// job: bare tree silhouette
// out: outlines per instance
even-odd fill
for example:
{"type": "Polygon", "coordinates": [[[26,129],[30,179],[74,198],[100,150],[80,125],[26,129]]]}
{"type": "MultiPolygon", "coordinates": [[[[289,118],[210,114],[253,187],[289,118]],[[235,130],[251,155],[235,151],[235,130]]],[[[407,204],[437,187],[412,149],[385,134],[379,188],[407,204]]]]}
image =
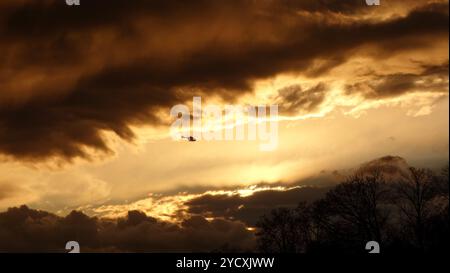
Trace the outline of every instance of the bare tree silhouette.
{"type": "Polygon", "coordinates": [[[449,200],[449,189],[450,185],[449,178],[449,165],[447,164],[441,171],[439,175],[436,176],[434,180],[435,184],[436,192],[438,195],[443,197],[447,199],[447,203],[449,200]]]}
{"type": "Polygon", "coordinates": [[[324,200],[317,202],[314,206],[315,222],[318,229],[323,234],[328,234],[325,238],[327,242],[347,247],[351,247],[361,241],[368,241],[372,240],[383,241],[383,232],[389,216],[388,203],[389,198],[388,191],[385,181],[379,170],[375,170],[368,174],[358,173],[348,178],[347,181],[337,186],[327,194],[324,200]]]}
{"type": "Polygon", "coordinates": [[[338,186],[327,195],[326,200],[332,204],[332,209],[336,215],[349,224],[355,227],[357,232],[366,239],[381,240],[381,230],[386,222],[388,211],[382,209],[382,204],[387,201],[387,194],[386,185],[380,171],[375,171],[369,175],[358,174],[351,177],[344,183],[338,186]]]}
{"type": "Polygon", "coordinates": [[[435,175],[431,170],[411,168],[409,177],[399,177],[386,181],[380,170],[376,169],[366,172],[360,171],[328,192],[325,197],[311,204],[301,203],[297,209],[275,209],[271,214],[263,216],[258,224],[259,231],[257,234],[260,251],[269,252],[364,252],[364,246],[366,242],[374,240],[380,243],[386,252],[405,251],[414,251],[418,250],[431,252],[444,251],[448,252],[447,245],[449,241],[448,184],[448,165],[440,175],[435,175]]]}
{"type": "Polygon", "coordinates": [[[301,203],[297,209],[279,208],[272,211],[270,215],[261,217],[261,220],[256,224],[260,231],[258,232],[259,240],[259,249],[264,252],[279,253],[298,253],[305,252],[308,245],[311,239],[311,232],[310,209],[305,203],[301,203]]]}
{"type": "Polygon", "coordinates": [[[424,241],[425,225],[428,218],[432,212],[433,206],[432,200],[435,195],[435,188],[433,183],[434,179],[432,172],[430,170],[422,169],[410,168],[410,175],[409,179],[396,182],[394,185],[394,202],[400,210],[406,225],[405,226],[409,228],[412,233],[418,248],[423,251],[425,246],[424,241]]]}

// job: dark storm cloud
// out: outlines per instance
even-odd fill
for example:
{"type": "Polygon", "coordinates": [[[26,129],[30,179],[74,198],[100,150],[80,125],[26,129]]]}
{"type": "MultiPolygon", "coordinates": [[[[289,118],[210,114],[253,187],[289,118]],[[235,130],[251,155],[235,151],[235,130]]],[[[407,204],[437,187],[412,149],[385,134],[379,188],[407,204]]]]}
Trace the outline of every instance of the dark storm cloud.
{"type": "Polygon", "coordinates": [[[107,26],[113,24],[119,26],[127,25],[134,16],[151,16],[165,18],[169,20],[179,19],[193,14],[204,16],[204,12],[208,12],[220,10],[242,10],[267,11],[268,6],[275,11],[285,13],[289,12],[294,13],[298,11],[331,12],[339,12],[348,13],[367,8],[364,1],[358,0],[305,0],[301,1],[295,0],[265,0],[261,1],[243,0],[212,1],[204,0],[183,1],[173,0],[158,1],[136,0],[131,4],[126,1],[111,0],[106,3],[100,0],[91,0],[76,8],[68,8],[64,1],[60,0],[48,1],[31,1],[25,1],[24,5],[20,3],[11,3],[9,8],[4,7],[8,16],[6,22],[6,33],[11,35],[24,34],[48,35],[57,32],[65,32],[68,28],[85,29],[107,26]]]}
{"type": "Polygon", "coordinates": [[[261,216],[269,212],[274,208],[280,207],[291,208],[296,207],[300,201],[305,202],[312,202],[324,196],[329,187],[302,187],[300,188],[295,188],[283,191],[272,190],[268,190],[257,192],[250,196],[245,197],[237,195],[211,195],[207,194],[189,201],[185,204],[189,207],[188,212],[192,214],[196,214],[211,217],[222,217],[228,219],[240,220],[250,226],[254,226],[261,216]]]}
{"type": "Polygon", "coordinates": [[[422,65],[423,71],[419,73],[399,73],[383,75],[373,75],[368,80],[351,84],[346,87],[347,94],[360,93],[369,99],[373,99],[398,96],[410,92],[448,92],[448,68],[449,66],[448,61],[441,65],[422,65]]]}
{"type": "Polygon", "coordinates": [[[248,251],[254,249],[254,234],[248,231],[243,223],[236,221],[230,221],[218,219],[208,221],[200,216],[194,216],[184,221],[179,225],[166,222],[160,222],[138,211],[129,211],[127,217],[113,221],[99,219],[90,217],[80,212],[74,211],[63,218],[47,212],[34,210],[23,206],[19,208],[12,208],[0,214],[0,252],[66,252],[65,247],[66,242],[74,240],[80,243],[82,252],[147,252],[156,251],[160,252],[171,251],[203,252],[214,251],[248,251]]]}
{"type": "Polygon", "coordinates": [[[282,113],[294,114],[298,114],[300,112],[304,112],[308,113],[317,110],[320,105],[324,100],[326,96],[327,89],[325,84],[321,83],[317,85],[305,90],[299,85],[294,85],[283,88],[278,91],[278,95],[275,99],[275,103],[278,104],[282,113]]]}
{"type": "MultiPolygon", "coordinates": [[[[369,46],[377,48],[377,54],[384,56],[403,49],[407,40],[408,48],[423,48],[448,34],[448,3],[426,5],[404,16],[382,21],[346,21],[338,16],[343,13],[356,15],[366,10],[363,1],[257,1],[107,1],[86,1],[79,7],[66,7],[63,1],[30,1],[2,4],[0,27],[0,122],[0,153],[20,159],[32,160],[53,157],[69,160],[78,157],[89,157],[89,149],[104,152],[111,152],[101,132],[110,131],[127,140],[134,139],[129,125],[164,124],[157,112],[189,99],[194,95],[217,95],[230,100],[252,90],[253,81],[286,72],[295,71],[310,77],[319,76],[352,57],[350,52],[369,46]],[[429,41],[423,42],[422,35],[426,35],[429,41]],[[320,13],[329,15],[324,20],[320,13]]],[[[319,92],[308,98],[294,92],[291,105],[308,112],[323,99],[319,92]]],[[[402,86],[402,79],[386,79],[388,85],[402,86]]]]}
{"type": "Polygon", "coordinates": [[[327,11],[331,12],[350,13],[354,12],[358,10],[367,8],[364,1],[354,0],[349,0],[345,1],[339,0],[306,0],[302,1],[294,0],[287,0],[281,1],[287,6],[296,10],[302,10],[323,12],[327,11]]]}

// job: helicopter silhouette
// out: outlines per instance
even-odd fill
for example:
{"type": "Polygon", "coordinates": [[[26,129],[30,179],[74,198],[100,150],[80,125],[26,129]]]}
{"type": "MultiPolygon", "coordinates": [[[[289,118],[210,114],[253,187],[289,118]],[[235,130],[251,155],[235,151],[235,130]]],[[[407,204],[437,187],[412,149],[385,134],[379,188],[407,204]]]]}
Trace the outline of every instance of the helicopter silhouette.
{"type": "Polygon", "coordinates": [[[192,136],[186,137],[187,136],[183,136],[180,138],[188,140],[190,142],[195,142],[198,140],[192,136]]]}

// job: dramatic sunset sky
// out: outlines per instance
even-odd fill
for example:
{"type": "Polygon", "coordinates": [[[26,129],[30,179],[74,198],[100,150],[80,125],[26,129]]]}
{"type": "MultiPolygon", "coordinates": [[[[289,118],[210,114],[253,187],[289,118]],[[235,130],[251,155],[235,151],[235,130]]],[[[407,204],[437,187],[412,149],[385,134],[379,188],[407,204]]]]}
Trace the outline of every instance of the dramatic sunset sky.
{"type": "Polygon", "coordinates": [[[381,0],[381,6],[367,6],[364,0],[265,0],[119,1],[81,0],[81,6],[67,6],[63,0],[0,0],[0,211],[23,204],[60,215],[79,209],[91,216],[122,217],[129,209],[139,209],[156,218],[174,222],[186,213],[215,217],[215,210],[242,209],[256,202],[259,206],[298,201],[294,191],[304,184],[313,185],[342,179],[341,173],[390,154],[406,164],[437,169],[448,163],[449,153],[448,0],[381,0]],[[201,96],[203,103],[246,105],[279,105],[279,142],[275,151],[260,151],[258,141],[174,141],[170,136],[170,109],[177,104],[191,105],[193,96],[201,96]],[[279,197],[284,192],[291,194],[279,197]]]}

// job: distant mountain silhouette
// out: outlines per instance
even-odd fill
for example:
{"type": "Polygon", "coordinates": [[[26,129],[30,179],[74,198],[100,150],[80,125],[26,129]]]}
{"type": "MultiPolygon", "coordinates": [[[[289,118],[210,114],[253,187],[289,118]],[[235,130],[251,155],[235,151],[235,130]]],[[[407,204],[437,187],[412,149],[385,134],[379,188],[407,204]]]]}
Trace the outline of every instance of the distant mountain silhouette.
{"type": "Polygon", "coordinates": [[[407,179],[410,174],[409,170],[411,167],[404,158],[397,156],[385,156],[380,158],[379,158],[363,164],[360,166],[359,171],[365,173],[370,173],[376,170],[380,171],[383,175],[386,181],[392,181],[398,179],[407,179]]]}
{"type": "Polygon", "coordinates": [[[377,158],[354,167],[346,169],[324,170],[321,171],[316,175],[296,181],[294,184],[297,185],[320,186],[334,186],[341,183],[349,176],[354,174],[357,172],[369,173],[376,169],[378,169],[383,175],[386,180],[390,181],[395,179],[408,177],[409,170],[410,166],[405,159],[399,156],[394,156],[388,155],[378,158],[377,158]]]}

